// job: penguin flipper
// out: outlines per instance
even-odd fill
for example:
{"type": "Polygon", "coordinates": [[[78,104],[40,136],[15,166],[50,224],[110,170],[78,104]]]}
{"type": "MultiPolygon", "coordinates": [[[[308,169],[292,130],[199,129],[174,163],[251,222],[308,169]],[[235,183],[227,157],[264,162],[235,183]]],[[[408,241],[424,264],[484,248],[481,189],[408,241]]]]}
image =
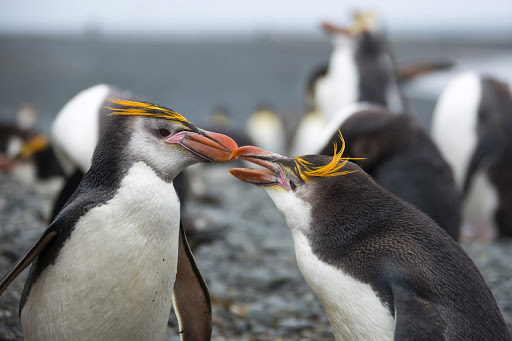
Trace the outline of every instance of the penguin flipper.
{"type": "Polygon", "coordinates": [[[32,263],[35,259],[45,248],[48,243],[54,238],[57,233],[55,230],[48,228],[41,236],[19,260],[15,264],[3,278],[0,282],[0,297],[13,280],[27,267],[32,263]]]}
{"type": "Polygon", "coordinates": [[[188,244],[182,223],[180,221],[180,230],[178,256],[178,262],[176,280],[174,285],[173,302],[178,320],[181,340],[210,340],[212,327],[211,303],[208,288],[198,268],[188,244]]]}
{"type": "Polygon", "coordinates": [[[438,71],[446,70],[450,69],[454,67],[455,63],[451,61],[446,60],[444,61],[439,61],[421,62],[411,63],[404,65],[400,65],[396,71],[396,76],[399,82],[401,83],[409,81],[423,75],[438,71]]]}
{"type": "Polygon", "coordinates": [[[475,174],[481,167],[483,165],[488,162],[494,158],[493,151],[496,152],[495,147],[497,143],[491,134],[487,132],[480,140],[474,151],[469,164],[467,168],[466,173],[464,178],[463,189],[463,198],[468,194],[473,178],[475,174]]]}
{"type": "Polygon", "coordinates": [[[395,324],[394,341],[405,340],[444,340],[446,323],[443,319],[438,307],[434,304],[421,297],[412,289],[401,286],[396,286],[391,290],[393,291],[395,315],[395,324]]]}

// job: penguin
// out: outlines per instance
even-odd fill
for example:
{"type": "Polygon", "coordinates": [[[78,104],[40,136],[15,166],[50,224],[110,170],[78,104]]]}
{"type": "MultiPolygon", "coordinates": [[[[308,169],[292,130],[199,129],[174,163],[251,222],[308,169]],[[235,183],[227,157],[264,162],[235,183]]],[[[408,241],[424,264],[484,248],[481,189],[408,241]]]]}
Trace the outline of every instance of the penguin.
{"type": "Polygon", "coordinates": [[[233,169],[229,172],[240,180],[257,185],[267,192],[282,215],[292,234],[298,267],[306,281],[324,307],[336,340],[512,340],[493,296],[475,265],[459,245],[429,217],[413,206],[400,199],[379,185],[358,166],[342,156],[344,145],[332,156],[312,155],[290,158],[250,146],[243,146],[232,154],[265,168],[233,169]]]}
{"type": "Polygon", "coordinates": [[[275,110],[265,103],[256,108],[256,110],[251,114],[246,123],[246,131],[249,138],[256,144],[263,146],[266,148],[279,151],[284,152],[286,148],[286,133],[283,121],[279,114],[275,112],[275,110]]]}
{"type": "Polygon", "coordinates": [[[33,262],[20,302],[20,316],[26,340],[164,340],[171,306],[176,310],[183,340],[209,340],[211,333],[211,308],[208,290],[190,251],[180,221],[180,204],[171,181],[187,166],[200,162],[229,160],[231,153],[238,146],[229,137],[199,129],[177,112],[152,103],[113,99],[112,115],[94,152],[91,165],[75,192],[48,228],[0,282],[0,295],[20,272],[33,262]]]}
{"type": "Polygon", "coordinates": [[[361,102],[367,102],[388,107],[397,112],[403,111],[405,107],[399,87],[391,51],[376,15],[370,12],[355,12],[353,23],[348,27],[340,27],[328,22],[322,23],[322,28],[331,38],[333,48],[328,65],[318,66],[309,77],[306,84],[305,93],[307,113],[300,121],[294,135],[289,151],[291,155],[301,155],[310,153],[317,145],[317,139],[324,136],[324,129],[330,125],[332,120],[336,117],[350,105],[361,102]]]}
{"type": "Polygon", "coordinates": [[[20,182],[32,187],[38,192],[45,195],[56,192],[61,185],[64,174],[63,170],[58,161],[55,153],[46,135],[38,132],[31,126],[16,124],[0,123],[0,170],[8,174],[20,182]]]}
{"type": "Polygon", "coordinates": [[[483,235],[483,239],[492,239],[494,235],[512,237],[512,180],[510,176],[512,169],[512,139],[509,134],[512,129],[512,95],[508,85],[491,77],[480,75],[474,72],[467,72],[459,75],[448,83],[437,101],[432,119],[431,133],[442,154],[454,169],[456,184],[463,193],[463,214],[467,223],[474,229],[477,235],[483,235]]]}
{"type": "MultiPolygon", "coordinates": [[[[429,216],[455,240],[459,239],[461,220],[461,193],[456,187],[453,172],[430,137],[411,115],[393,113],[384,108],[379,108],[374,106],[355,112],[338,127],[344,134],[344,138],[347,143],[346,153],[351,156],[365,158],[356,162],[381,186],[385,188],[400,198],[417,207],[429,216]]],[[[342,142],[337,130],[327,134],[328,138],[319,154],[324,155],[333,155],[333,141],[339,146],[342,142]]]]}
{"type": "MultiPolygon", "coordinates": [[[[49,222],[53,220],[76,189],[84,175],[90,168],[93,153],[97,143],[103,132],[109,119],[109,106],[116,105],[110,102],[110,98],[133,100],[138,100],[138,97],[128,90],[124,90],[108,84],[97,84],[80,92],[68,101],[58,113],[52,123],[51,132],[51,144],[64,171],[66,180],[55,200],[49,222]],[[81,129],[76,129],[77,125],[81,129]]],[[[185,172],[181,172],[173,182],[183,207],[188,193],[188,180],[185,172]]]]}
{"type": "Polygon", "coordinates": [[[371,12],[355,12],[354,21],[348,28],[340,27],[328,22],[322,23],[322,28],[331,38],[333,48],[326,73],[315,91],[319,110],[324,113],[327,122],[347,104],[358,102],[369,102],[379,104],[398,112],[405,110],[405,106],[400,92],[396,75],[395,66],[391,50],[377,16],[371,12]]]}

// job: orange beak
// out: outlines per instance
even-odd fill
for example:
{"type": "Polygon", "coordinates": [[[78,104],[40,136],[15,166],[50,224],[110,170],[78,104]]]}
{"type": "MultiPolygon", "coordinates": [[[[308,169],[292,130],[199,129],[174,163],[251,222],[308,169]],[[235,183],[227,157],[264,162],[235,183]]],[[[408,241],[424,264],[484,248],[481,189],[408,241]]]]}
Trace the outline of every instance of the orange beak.
{"type": "Polygon", "coordinates": [[[199,130],[199,134],[195,132],[185,131],[180,132],[168,138],[165,142],[178,144],[184,147],[193,153],[202,157],[207,161],[228,161],[232,159],[232,154],[238,147],[235,141],[228,136],[213,132],[203,130],[199,130]]]}
{"type": "Polygon", "coordinates": [[[239,148],[232,153],[232,157],[235,158],[240,157],[245,160],[259,165],[266,168],[264,169],[256,168],[234,168],[229,171],[232,175],[243,181],[257,185],[276,185],[280,186],[286,190],[290,190],[289,185],[285,178],[281,166],[274,161],[285,158],[286,157],[252,146],[244,146],[239,148]]]}

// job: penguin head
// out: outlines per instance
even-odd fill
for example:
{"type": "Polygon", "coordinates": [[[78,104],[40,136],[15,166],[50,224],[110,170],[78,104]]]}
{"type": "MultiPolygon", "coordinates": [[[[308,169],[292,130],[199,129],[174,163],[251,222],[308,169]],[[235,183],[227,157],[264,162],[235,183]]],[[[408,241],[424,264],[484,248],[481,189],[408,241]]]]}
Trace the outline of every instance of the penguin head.
{"type": "Polygon", "coordinates": [[[335,46],[343,46],[363,36],[378,34],[382,29],[377,15],[371,11],[357,11],[353,13],[353,19],[352,23],[346,26],[339,26],[327,21],[321,22],[321,27],[331,38],[335,46]]]}
{"type": "Polygon", "coordinates": [[[125,158],[132,161],[143,161],[160,174],[171,180],[184,169],[188,166],[199,162],[220,161],[229,161],[232,153],[238,146],[230,137],[220,134],[200,129],[178,113],[170,109],[150,103],[113,99],[112,102],[117,105],[110,114],[118,117],[112,117],[106,129],[102,139],[108,143],[120,135],[119,130],[128,130],[128,136],[121,139],[126,142],[126,147],[123,151],[125,158]]]}
{"type": "Polygon", "coordinates": [[[267,192],[278,208],[291,228],[303,229],[310,214],[311,209],[314,204],[333,195],[332,191],[337,182],[343,182],[340,176],[356,172],[360,170],[358,166],[347,161],[353,158],[342,157],[344,146],[343,137],[339,134],[343,144],[340,152],[335,151],[334,156],[316,155],[309,155],[297,157],[288,157],[277,154],[252,146],[245,146],[238,149],[232,154],[245,160],[256,164],[265,168],[237,168],[229,170],[231,174],[241,180],[259,186],[267,192]]]}

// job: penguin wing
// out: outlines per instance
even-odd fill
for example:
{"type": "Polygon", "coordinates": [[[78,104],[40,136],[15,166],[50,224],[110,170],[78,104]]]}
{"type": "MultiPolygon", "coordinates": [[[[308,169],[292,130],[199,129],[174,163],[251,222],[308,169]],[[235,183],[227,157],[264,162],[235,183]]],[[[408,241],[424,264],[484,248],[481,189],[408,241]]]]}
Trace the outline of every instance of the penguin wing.
{"type": "Polygon", "coordinates": [[[434,61],[432,62],[418,62],[405,65],[400,65],[396,71],[396,75],[398,82],[403,83],[411,80],[417,77],[433,72],[451,69],[456,64],[451,61],[434,61]]]}
{"type": "Polygon", "coordinates": [[[198,268],[188,244],[182,223],[180,221],[180,230],[178,256],[178,262],[176,280],[174,285],[173,302],[179,324],[181,340],[210,340],[212,327],[211,305],[209,292],[206,284],[198,268]]]}
{"type": "Polygon", "coordinates": [[[27,267],[32,263],[35,259],[45,248],[48,243],[54,238],[57,233],[52,227],[49,227],[41,236],[19,260],[15,264],[10,270],[2,279],[0,282],[0,295],[4,294],[3,293],[13,280],[27,267]]]}
{"type": "Polygon", "coordinates": [[[445,335],[446,322],[443,318],[439,306],[429,301],[417,294],[413,289],[398,285],[392,288],[394,300],[395,320],[394,341],[405,340],[445,340],[445,335]]]}
{"type": "Polygon", "coordinates": [[[481,137],[470,160],[465,176],[463,186],[463,194],[464,198],[467,195],[471,185],[471,182],[477,170],[481,168],[481,166],[493,159],[497,155],[493,155],[493,152],[496,152],[495,148],[496,144],[495,138],[489,133],[488,133],[481,137]]]}

